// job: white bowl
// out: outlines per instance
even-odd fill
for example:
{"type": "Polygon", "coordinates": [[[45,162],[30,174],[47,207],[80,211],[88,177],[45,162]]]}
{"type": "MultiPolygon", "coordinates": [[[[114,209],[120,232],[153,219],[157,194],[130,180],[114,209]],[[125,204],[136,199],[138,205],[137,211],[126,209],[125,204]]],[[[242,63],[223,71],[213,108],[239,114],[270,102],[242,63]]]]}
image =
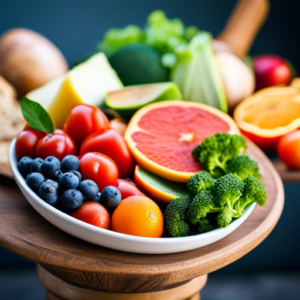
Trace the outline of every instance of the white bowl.
{"type": "Polygon", "coordinates": [[[103,229],[83,222],[72,217],[64,213],[53,207],[44,201],[28,187],[25,180],[20,173],[17,166],[17,158],[15,150],[15,139],[10,146],[9,155],[10,164],[16,181],[23,194],[33,208],[47,220],[55,226],[69,234],[91,243],[113,249],[129,252],[147,254],[161,254],[181,252],[199,248],[215,242],[223,238],[228,235],[240,226],[249,216],[255,207],[255,203],[248,207],[243,215],[239,218],[233,221],[230,225],[225,228],[212,230],[212,231],[192,236],[175,238],[150,238],[134,236],[103,229]]]}

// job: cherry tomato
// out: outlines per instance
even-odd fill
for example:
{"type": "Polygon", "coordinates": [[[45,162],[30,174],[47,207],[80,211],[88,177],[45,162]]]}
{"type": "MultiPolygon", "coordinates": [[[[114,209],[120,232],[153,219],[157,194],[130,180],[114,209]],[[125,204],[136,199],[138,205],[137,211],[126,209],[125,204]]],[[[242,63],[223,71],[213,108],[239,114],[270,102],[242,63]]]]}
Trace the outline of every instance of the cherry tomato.
{"type": "Polygon", "coordinates": [[[295,131],[287,134],[280,139],[278,143],[277,148],[278,154],[281,160],[291,169],[300,169],[300,129],[295,131]]]}
{"type": "Polygon", "coordinates": [[[57,133],[65,135],[65,132],[63,130],[59,129],[55,129],[54,133],[57,133]]]}
{"type": "Polygon", "coordinates": [[[94,181],[98,186],[100,193],[107,186],[117,186],[118,172],[117,166],[112,159],[105,155],[100,153],[87,153],[81,157],[80,162],[79,169],[82,175],[83,179],[89,179],[94,181]]]}
{"type": "Polygon", "coordinates": [[[25,131],[26,130],[33,130],[30,125],[26,122],[23,130],[25,131]]]}
{"type": "Polygon", "coordinates": [[[136,185],[126,180],[120,179],[118,179],[117,183],[117,187],[121,194],[121,200],[122,200],[131,196],[145,196],[136,186],[136,185]]]}
{"type": "Polygon", "coordinates": [[[64,126],[64,132],[68,134],[74,141],[78,149],[85,138],[94,132],[97,131],[110,128],[109,121],[103,112],[98,108],[87,104],[83,104],[77,106],[71,110],[70,114],[69,114],[64,126]]]}
{"type": "Polygon", "coordinates": [[[107,210],[100,204],[96,202],[84,202],[81,207],[75,211],[72,215],[73,217],[82,221],[101,228],[108,229],[109,229],[110,225],[110,216],[107,210]]]}
{"type": "Polygon", "coordinates": [[[102,153],[110,157],[117,165],[120,178],[126,178],[132,175],[134,167],[134,161],[132,156],[127,146],[123,137],[113,129],[108,129],[100,131],[94,133],[85,139],[81,146],[80,151],[80,157],[86,153],[91,152],[97,152],[102,153]]]}
{"type": "Polygon", "coordinates": [[[28,157],[35,158],[36,156],[36,148],[39,141],[42,138],[47,134],[45,133],[40,131],[32,130],[23,130],[18,136],[16,140],[16,146],[15,146],[18,159],[19,159],[25,156],[30,156],[28,157]]]}
{"type": "Polygon", "coordinates": [[[69,136],[64,133],[63,134],[59,132],[54,132],[53,134],[49,134],[47,135],[38,142],[36,150],[36,156],[44,159],[49,156],[54,156],[60,160],[61,160],[67,155],[76,155],[76,147],[73,141],[69,136]]]}

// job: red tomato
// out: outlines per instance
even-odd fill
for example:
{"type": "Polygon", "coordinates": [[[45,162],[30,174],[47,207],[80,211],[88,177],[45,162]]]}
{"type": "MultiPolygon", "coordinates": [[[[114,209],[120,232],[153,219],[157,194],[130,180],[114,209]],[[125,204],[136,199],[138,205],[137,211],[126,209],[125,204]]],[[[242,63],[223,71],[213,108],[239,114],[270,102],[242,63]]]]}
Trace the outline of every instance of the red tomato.
{"type": "Polygon", "coordinates": [[[97,107],[85,104],[81,104],[83,105],[79,105],[72,109],[64,125],[64,132],[68,134],[74,141],[78,149],[85,138],[94,132],[97,131],[110,128],[110,124],[109,121],[103,112],[97,107]]]}
{"type": "Polygon", "coordinates": [[[255,74],[256,82],[256,89],[259,90],[268,87],[281,84],[288,85],[292,78],[292,73],[289,67],[286,63],[284,59],[278,56],[274,55],[261,55],[253,58],[253,66],[255,74]]]}
{"type": "Polygon", "coordinates": [[[100,204],[96,202],[84,202],[81,207],[75,211],[72,215],[73,217],[82,221],[101,228],[108,229],[109,229],[110,225],[110,216],[107,210],[100,204]]]}
{"type": "Polygon", "coordinates": [[[59,129],[55,129],[54,133],[62,134],[65,135],[65,132],[63,130],[59,129]]]}
{"type": "Polygon", "coordinates": [[[26,122],[23,130],[25,131],[26,130],[33,130],[30,125],[26,122]]]}
{"type": "Polygon", "coordinates": [[[281,160],[291,169],[300,169],[300,129],[295,131],[287,134],[280,139],[277,145],[277,148],[278,154],[281,160]]]}
{"type": "Polygon", "coordinates": [[[80,157],[86,153],[91,152],[97,152],[102,153],[110,157],[116,164],[118,168],[120,178],[126,178],[131,176],[133,172],[134,166],[134,161],[132,156],[125,142],[124,138],[113,129],[108,129],[100,131],[94,133],[85,139],[81,146],[80,151],[80,157]]]}
{"type": "Polygon", "coordinates": [[[67,155],[76,155],[76,147],[72,139],[67,135],[63,133],[63,134],[59,132],[54,132],[53,134],[49,134],[39,141],[37,145],[36,152],[37,157],[40,157],[44,159],[49,156],[53,156],[61,160],[67,155]]]}
{"type": "Polygon", "coordinates": [[[117,186],[118,172],[117,166],[112,159],[103,154],[99,153],[87,153],[81,157],[80,162],[79,169],[82,175],[83,179],[89,179],[94,181],[98,186],[100,193],[107,186],[117,186]]]}
{"type": "Polygon", "coordinates": [[[117,187],[121,194],[121,200],[122,200],[131,196],[145,196],[136,186],[136,185],[126,180],[120,179],[118,179],[117,183],[117,187]]]}
{"type": "Polygon", "coordinates": [[[25,156],[30,156],[28,157],[35,158],[36,156],[36,148],[39,141],[42,138],[47,134],[45,133],[40,131],[32,130],[23,130],[18,136],[16,140],[16,146],[15,146],[18,159],[20,159],[25,156]]]}

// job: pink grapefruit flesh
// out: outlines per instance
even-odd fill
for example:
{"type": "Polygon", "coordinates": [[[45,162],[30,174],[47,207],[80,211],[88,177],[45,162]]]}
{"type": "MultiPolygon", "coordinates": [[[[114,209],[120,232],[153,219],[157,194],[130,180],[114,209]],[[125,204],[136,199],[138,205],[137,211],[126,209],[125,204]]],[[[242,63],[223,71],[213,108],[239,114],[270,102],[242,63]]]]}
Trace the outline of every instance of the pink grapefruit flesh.
{"type": "Polygon", "coordinates": [[[166,101],[148,105],[137,112],[133,117],[125,133],[125,139],[129,147],[139,166],[155,174],[167,179],[179,182],[187,182],[190,176],[201,170],[200,164],[195,161],[191,153],[193,148],[198,145],[207,137],[219,132],[239,133],[237,126],[229,116],[218,110],[209,106],[199,103],[184,101],[166,101]]]}

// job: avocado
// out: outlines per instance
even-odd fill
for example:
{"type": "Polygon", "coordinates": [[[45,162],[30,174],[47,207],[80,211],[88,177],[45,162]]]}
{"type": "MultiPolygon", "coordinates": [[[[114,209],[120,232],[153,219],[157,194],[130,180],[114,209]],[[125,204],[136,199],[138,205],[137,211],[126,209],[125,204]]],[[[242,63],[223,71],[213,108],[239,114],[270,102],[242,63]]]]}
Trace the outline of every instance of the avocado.
{"type": "Polygon", "coordinates": [[[167,69],[162,65],[161,58],[161,54],[153,48],[147,45],[141,44],[132,44],[122,48],[117,51],[109,58],[109,62],[118,75],[120,79],[125,86],[132,85],[144,84],[153,83],[164,82],[169,80],[169,73],[167,69]]]}

